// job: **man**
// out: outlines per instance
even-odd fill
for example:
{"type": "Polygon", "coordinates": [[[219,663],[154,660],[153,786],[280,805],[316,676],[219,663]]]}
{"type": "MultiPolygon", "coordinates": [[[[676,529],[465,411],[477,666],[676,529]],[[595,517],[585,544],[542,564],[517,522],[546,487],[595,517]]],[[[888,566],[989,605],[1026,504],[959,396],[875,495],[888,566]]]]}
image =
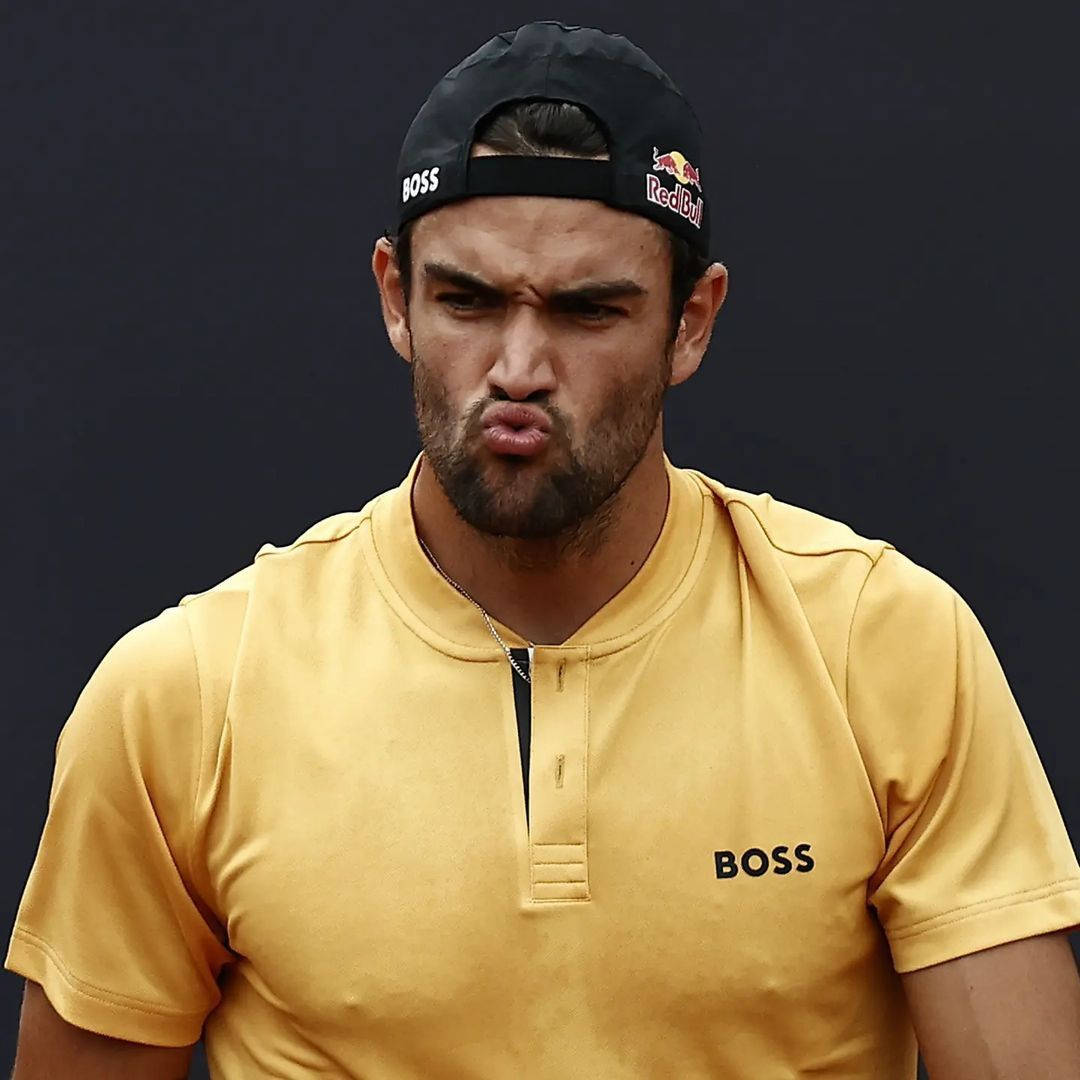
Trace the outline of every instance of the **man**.
{"type": "Polygon", "coordinates": [[[250,566],[125,633],[97,667],[61,734],[48,819],[5,962],[29,980],[15,1076],[179,1076],[202,1033],[214,1077],[472,1077],[914,1077],[917,1039],[936,1078],[1075,1077],[1080,1071],[1080,981],[1064,933],[1080,921],[1080,871],[1051,790],[994,652],[970,607],[948,584],[895,549],[821,516],[672,465],[662,449],[661,401],[700,364],[727,287],[725,267],[708,259],[708,205],[696,119],[668,77],[626,39],[548,21],[496,37],[441,80],[409,129],[399,162],[400,229],[376,243],[372,263],[390,341],[410,366],[422,451],[399,486],[314,525],[286,548],[264,545],[250,566]]]}

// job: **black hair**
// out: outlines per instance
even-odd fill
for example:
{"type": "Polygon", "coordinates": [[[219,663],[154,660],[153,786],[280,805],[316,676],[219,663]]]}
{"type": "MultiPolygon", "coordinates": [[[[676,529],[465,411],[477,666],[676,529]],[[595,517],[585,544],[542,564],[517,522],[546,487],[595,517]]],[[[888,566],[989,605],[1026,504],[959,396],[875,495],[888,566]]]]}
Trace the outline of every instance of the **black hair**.
{"type": "MultiPolygon", "coordinates": [[[[609,147],[603,126],[588,109],[568,102],[541,100],[506,103],[483,119],[477,127],[474,142],[500,153],[528,156],[554,156],[595,157],[607,154],[609,147]]],[[[675,340],[684,307],[696,284],[709,266],[709,260],[698,253],[687,240],[666,229],[671,257],[671,271],[669,343],[675,340]]],[[[389,231],[384,235],[393,246],[407,303],[411,285],[411,220],[395,234],[389,231]]]]}

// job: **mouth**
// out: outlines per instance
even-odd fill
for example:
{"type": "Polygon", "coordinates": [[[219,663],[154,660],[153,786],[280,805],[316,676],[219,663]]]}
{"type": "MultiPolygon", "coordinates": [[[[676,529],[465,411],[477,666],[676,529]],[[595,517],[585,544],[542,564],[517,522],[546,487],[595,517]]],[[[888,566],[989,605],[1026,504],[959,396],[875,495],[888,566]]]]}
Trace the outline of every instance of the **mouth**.
{"type": "Polygon", "coordinates": [[[546,433],[550,431],[551,424],[547,414],[536,406],[516,403],[502,403],[488,407],[484,412],[482,418],[482,427],[504,426],[516,430],[525,430],[533,428],[546,433]]]}
{"type": "Polygon", "coordinates": [[[520,457],[533,457],[538,455],[549,442],[549,434],[534,428],[516,430],[504,425],[495,425],[484,429],[483,440],[486,447],[494,453],[520,457]]]}
{"type": "Polygon", "coordinates": [[[489,450],[495,453],[519,457],[534,457],[544,449],[550,440],[551,422],[543,411],[534,406],[521,404],[504,403],[490,407],[484,413],[482,419],[482,440],[489,450]]]}

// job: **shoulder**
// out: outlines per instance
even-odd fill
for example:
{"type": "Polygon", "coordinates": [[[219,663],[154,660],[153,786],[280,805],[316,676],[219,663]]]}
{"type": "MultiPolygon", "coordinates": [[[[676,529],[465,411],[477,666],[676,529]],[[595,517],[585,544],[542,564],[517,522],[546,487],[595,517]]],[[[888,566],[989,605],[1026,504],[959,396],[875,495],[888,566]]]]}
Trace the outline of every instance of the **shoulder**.
{"type": "Polygon", "coordinates": [[[725,507],[742,540],[756,536],[779,554],[798,556],[815,556],[849,552],[861,553],[867,558],[866,569],[890,545],[888,541],[863,536],[848,524],[808,508],[776,499],[768,492],[754,493],[729,486],[696,470],[689,469],[691,473],[710,491],[717,502],[725,507]]]}
{"type": "Polygon", "coordinates": [[[212,626],[217,632],[213,636],[217,645],[224,645],[226,638],[236,639],[250,607],[264,598],[267,593],[296,575],[310,574],[331,563],[350,557],[352,553],[351,541],[370,517],[375,499],[361,509],[332,514],[304,528],[293,540],[280,544],[265,542],[256,551],[250,563],[208,588],[182,596],[177,605],[186,610],[192,624],[205,632],[212,626]]]}
{"type": "Polygon", "coordinates": [[[848,523],[806,507],[774,498],[769,492],[756,493],[735,488],[690,469],[721,510],[722,526],[730,531],[744,565],[760,592],[771,598],[773,609],[808,621],[832,668],[843,660],[836,652],[844,648],[854,606],[871,570],[887,552],[896,552],[890,541],[866,535],[848,523]]]}
{"type": "Polygon", "coordinates": [[[361,509],[332,514],[306,527],[292,540],[282,544],[264,543],[255,554],[248,579],[251,598],[259,610],[265,602],[303,602],[305,608],[318,607],[319,597],[328,597],[340,591],[348,579],[354,576],[363,564],[360,548],[361,536],[369,529],[372,510],[379,500],[377,496],[361,509]]]}
{"type": "Polygon", "coordinates": [[[754,493],[729,486],[689,469],[724,509],[740,555],[756,591],[769,601],[769,609],[785,619],[804,625],[811,631],[842,700],[846,701],[853,632],[868,647],[859,651],[861,662],[887,640],[894,661],[897,642],[925,643],[930,652],[946,643],[953,628],[954,589],[941,577],[896,548],[892,542],[856,530],[851,524],[802,506],[776,499],[768,492],[754,493]]]}
{"type": "Polygon", "coordinates": [[[865,590],[867,603],[905,598],[917,607],[928,601],[938,608],[944,600],[951,604],[955,594],[951,586],[932,570],[915,561],[887,539],[872,537],[856,530],[850,524],[805,507],[775,499],[769,492],[751,493],[725,485],[694,470],[689,470],[726,510],[742,548],[752,554],[768,551],[789,573],[797,590],[821,575],[835,586],[845,579],[852,606],[865,590]],[[852,572],[845,575],[839,568],[849,566],[852,572]]]}
{"type": "Polygon", "coordinates": [[[339,512],[319,520],[305,528],[295,539],[283,545],[264,543],[257,551],[255,559],[267,556],[286,556],[300,554],[311,554],[313,546],[331,544],[347,537],[362,525],[369,516],[374,504],[374,500],[359,510],[339,512]]]}
{"type": "MultiPolygon", "coordinates": [[[[181,596],[177,604],[188,624],[208,725],[219,730],[236,674],[269,626],[289,637],[306,633],[328,605],[339,603],[362,584],[364,562],[358,542],[378,501],[378,495],[360,509],[333,513],[306,526],[292,539],[283,543],[266,542],[259,546],[250,563],[206,589],[181,596]]],[[[214,730],[207,730],[207,736],[213,740],[214,730]]]]}

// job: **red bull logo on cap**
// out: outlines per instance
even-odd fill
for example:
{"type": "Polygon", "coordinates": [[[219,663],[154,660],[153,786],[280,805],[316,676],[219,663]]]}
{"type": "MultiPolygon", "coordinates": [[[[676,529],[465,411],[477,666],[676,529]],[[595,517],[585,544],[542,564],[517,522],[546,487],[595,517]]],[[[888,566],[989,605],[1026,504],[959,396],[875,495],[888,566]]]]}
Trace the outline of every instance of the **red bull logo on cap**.
{"type": "Polygon", "coordinates": [[[654,170],[660,172],[666,172],[675,177],[678,182],[685,185],[694,184],[701,193],[700,172],[677,150],[661,153],[653,146],[654,170]]]}
{"type": "Polygon", "coordinates": [[[688,187],[693,184],[701,193],[700,173],[677,149],[663,153],[653,146],[654,172],[646,175],[646,196],[649,201],[678,213],[700,229],[703,210],[703,200],[700,196],[695,201],[688,187]],[[675,178],[679,185],[676,189],[670,189],[661,184],[656,172],[666,172],[675,178]]]}

